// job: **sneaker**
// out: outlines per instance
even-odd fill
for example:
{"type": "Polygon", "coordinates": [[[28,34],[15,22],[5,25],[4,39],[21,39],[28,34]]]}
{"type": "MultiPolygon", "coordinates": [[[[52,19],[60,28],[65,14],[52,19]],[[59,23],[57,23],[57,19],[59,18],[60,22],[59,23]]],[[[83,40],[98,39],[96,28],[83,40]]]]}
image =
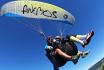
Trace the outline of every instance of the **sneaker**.
{"type": "Polygon", "coordinates": [[[87,38],[86,39],[88,45],[89,43],[90,42],[92,37],[93,37],[94,33],[94,32],[95,31],[91,31],[90,33],[89,31],[87,38]]]}
{"type": "Polygon", "coordinates": [[[85,43],[82,45],[84,49],[86,47],[87,43],[87,41],[86,40],[82,41],[85,43]]]}
{"type": "Polygon", "coordinates": [[[75,64],[77,64],[78,60],[80,56],[76,55],[77,56],[72,56],[72,62],[75,64]]]}
{"type": "Polygon", "coordinates": [[[88,43],[89,45],[89,41],[90,42],[93,35],[94,35],[94,31],[90,31],[92,32],[89,32],[85,41],[83,41],[84,43],[82,46],[85,48],[88,43]]]}
{"type": "Polygon", "coordinates": [[[83,51],[81,57],[84,58],[91,52],[88,51],[83,51]]]}

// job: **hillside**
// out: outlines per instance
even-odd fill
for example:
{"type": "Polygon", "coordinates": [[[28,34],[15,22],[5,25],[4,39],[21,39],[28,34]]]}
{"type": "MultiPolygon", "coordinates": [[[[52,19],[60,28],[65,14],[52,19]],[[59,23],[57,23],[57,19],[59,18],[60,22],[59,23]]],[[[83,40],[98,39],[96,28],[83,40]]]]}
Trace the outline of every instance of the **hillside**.
{"type": "Polygon", "coordinates": [[[87,70],[104,70],[104,58],[102,59],[90,68],[87,70]]]}

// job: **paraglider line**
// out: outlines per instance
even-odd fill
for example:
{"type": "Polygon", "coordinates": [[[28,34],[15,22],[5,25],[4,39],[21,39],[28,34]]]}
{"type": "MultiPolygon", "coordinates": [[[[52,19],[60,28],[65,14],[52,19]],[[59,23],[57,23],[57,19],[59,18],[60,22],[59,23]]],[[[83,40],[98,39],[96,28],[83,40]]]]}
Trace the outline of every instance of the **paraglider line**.
{"type": "MultiPolygon", "coordinates": [[[[28,26],[30,25],[23,23],[25,22],[19,21],[16,22],[20,23],[24,25],[33,31],[37,32],[38,33],[46,40],[46,36],[41,27],[38,23],[37,25],[29,24],[32,26],[28,26]],[[37,30],[33,27],[35,26],[38,26],[39,28],[39,30],[37,30]]],[[[17,20],[17,19],[16,18],[16,20],[17,20]]]]}

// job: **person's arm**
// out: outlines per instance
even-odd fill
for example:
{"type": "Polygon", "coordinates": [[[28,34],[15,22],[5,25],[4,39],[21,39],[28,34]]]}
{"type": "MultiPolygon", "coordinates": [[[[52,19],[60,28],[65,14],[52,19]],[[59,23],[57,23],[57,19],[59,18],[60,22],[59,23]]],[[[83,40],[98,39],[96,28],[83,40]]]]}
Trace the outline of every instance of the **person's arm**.
{"type": "Polygon", "coordinates": [[[48,44],[46,49],[48,50],[52,50],[54,48],[52,46],[48,46],[48,44]]]}
{"type": "Polygon", "coordinates": [[[46,50],[47,49],[48,50],[52,50],[53,48],[52,43],[52,39],[49,35],[46,40],[47,44],[46,50]]]}

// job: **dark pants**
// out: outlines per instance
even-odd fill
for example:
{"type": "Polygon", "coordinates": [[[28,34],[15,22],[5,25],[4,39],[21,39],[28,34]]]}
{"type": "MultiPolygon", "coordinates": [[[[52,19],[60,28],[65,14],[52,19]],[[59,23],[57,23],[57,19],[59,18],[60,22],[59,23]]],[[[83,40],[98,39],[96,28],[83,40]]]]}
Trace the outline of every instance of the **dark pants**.
{"type": "Polygon", "coordinates": [[[65,65],[67,61],[63,58],[58,55],[53,55],[49,54],[52,52],[47,52],[46,50],[46,55],[53,65],[54,70],[59,70],[59,67],[64,66],[64,63],[65,65]]]}
{"type": "Polygon", "coordinates": [[[54,55],[50,55],[49,53],[49,51],[46,55],[53,65],[54,70],[59,70],[59,68],[58,64],[54,55]]]}

